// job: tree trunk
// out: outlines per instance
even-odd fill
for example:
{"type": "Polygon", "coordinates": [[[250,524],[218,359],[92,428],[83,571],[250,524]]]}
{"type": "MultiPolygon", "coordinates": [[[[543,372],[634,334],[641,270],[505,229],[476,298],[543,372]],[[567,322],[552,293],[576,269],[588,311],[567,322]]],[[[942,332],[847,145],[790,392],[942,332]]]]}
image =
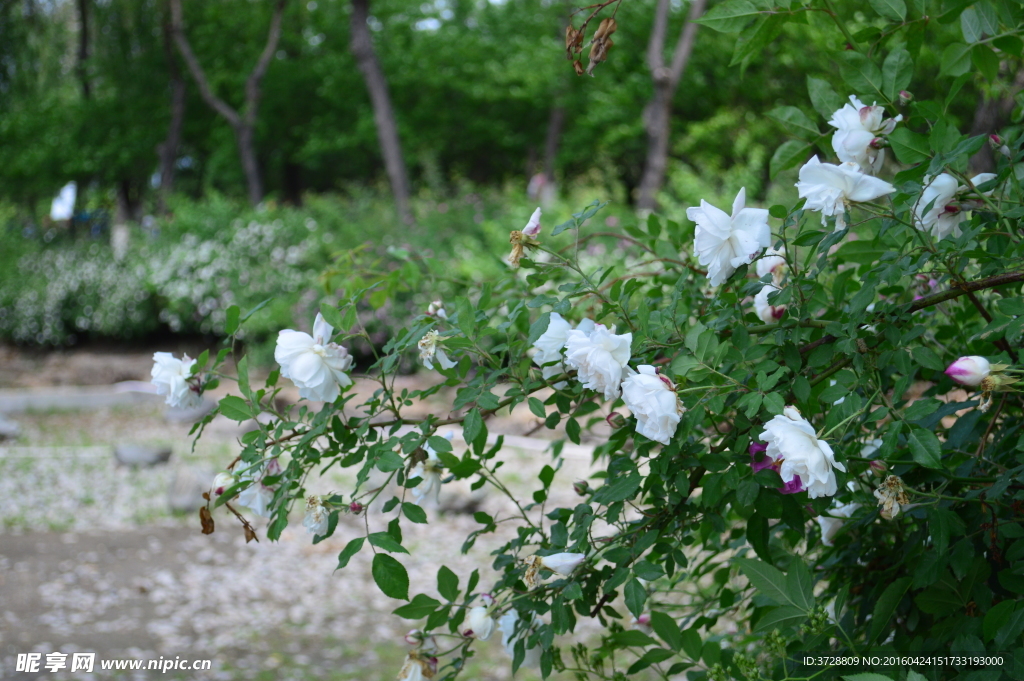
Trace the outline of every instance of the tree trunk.
{"type": "MultiPolygon", "coordinates": [[[[985,95],[978,100],[969,136],[996,134],[1010,122],[1010,116],[1014,108],[1016,95],[1024,86],[1024,68],[1017,72],[1009,91],[991,98],[985,95]]],[[[976,174],[996,171],[996,159],[992,147],[987,143],[970,159],[969,166],[972,174],[976,174]]]]}
{"type": "Polygon", "coordinates": [[[160,170],[160,187],[158,197],[158,211],[165,214],[167,210],[167,199],[173,191],[176,161],[181,141],[186,102],[186,87],[174,52],[172,24],[169,11],[163,23],[163,37],[165,57],[167,61],[170,87],[170,122],[166,139],[158,147],[160,170]]]}
{"type": "Polygon", "coordinates": [[[286,0],[277,0],[264,49],[246,82],[244,103],[240,113],[213,93],[205,74],[184,33],[182,22],[181,0],[170,0],[173,36],[178,48],[199,88],[203,100],[230,124],[235,135],[241,164],[246,178],[249,200],[252,205],[257,205],[263,199],[263,186],[254,142],[255,136],[255,127],[261,94],[261,82],[277,47],[280,38],[282,17],[286,0]]]}
{"type": "Polygon", "coordinates": [[[644,171],[639,188],[638,208],[642,210],[654,210],[658,207],[656,197],[664,182],[671,134],[671,108],[674,94],[692,52],[698,27],[695,22],[703,13],[706,0],[691,0],[690,10],[672,56],[671,66],[665,66],[663,53],[668,21],[669,0],[659,0],[647,55],[648,65],[651,72],[654,86],[654,95],[644,111],[644,122],[648,140],[648,148],[644,171]]]}
{"type": "Polygon", "coordinates": [[[544,150],[544,172],[546,180],[549,184],[554,182],[557,154],[566,113],[565,106],[558,104],[552,108],[549,120],[544,150]]]}
{"type": "Polygon", "coordinates": [[[386,171],[389,179],[399,216],[406,225],[413,225],[413,218],[410,207],[408,178],[393,108],[391,103],[385,76],[373,49],[372,38],[367,22],[369,15],[369,0],[352,0],[351,33],[351,50],[364,77],[373,107],[376,127],[386,171]]]}
{"type": "Polygon", "coordinates": [[[89,100],[91,96],[91,90],[87,70],[87,62],[89,55],[88,4],[89,0],[78,0],[77,4],[79,19],[79,40],[78,59],[76,67],[82,90],[83,99],[89,100]]]}

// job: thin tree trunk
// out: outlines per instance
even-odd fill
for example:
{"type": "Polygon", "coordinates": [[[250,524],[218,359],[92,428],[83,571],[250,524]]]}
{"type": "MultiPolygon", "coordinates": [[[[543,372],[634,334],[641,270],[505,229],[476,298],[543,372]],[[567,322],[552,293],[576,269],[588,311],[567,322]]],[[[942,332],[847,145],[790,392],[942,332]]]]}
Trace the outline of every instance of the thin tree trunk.
{"type": "Polygon", "coordinates": [[[170,12],[163,23],[163,37],[165,57],[167,61],[170,87],[170,122],[166,139],[158,147],[161,183],[158,198],[158,209],[160,213],[167,213],[167,200],[173,191],[176,161],[181,141],[186,102],[186,86],[178,64],[173,45],[174,40],[170,12]]]}
{"type": "Polygon", "coordinates": [[[546,181],[550,184],[555,181],[555,172],[557,155],[566,112],[565,107],[557,103],[551,110],[544,147],[544,173],[546,181]]]}
{"type": "Polygon", "coordinates": [[[175,42],[199,88],[203,100],[230,124],[235,135],[241,163],[246,179],[250,203],[256,205],[263,199],[263,185],[254,143],[255,127],[261,94],[261,82],[276,50],[280,38],[282,17],[286,0],[277,0],[264,49],[246,82],[244,103],[240,113],[214,94],[207,78],[183,31],[181,0],[171,0],[172,31],[175,42]]]}
{"type": "Polygon", "coordinates": [[[79,19],[79,36],[78,59],[76,67],[77,73],[82,89],[83,98],[87,100],[91,98],[91,90],[87,70],[87,63],[89,56],[88,0],[78,0],[77,4],[79,19]]]}
{"type": "MultiPolygon", "coordinates": [[[[1014,107],[1017,93],[1024,87],[1024,68],[1017,72],[1009,91],[991,98],[984,96],[979,98],[969,136],[996,134],[1010,122],[1010,116],[1014,107]]],[[[992,147],[987,143],[970,159],[969,164],[972,174],[988,172],[994,172],[996,168],[996,159],[992,147]]]]}
{"type": "Polygon", "coordinates": [[[695,21],[703,14],[706,0],[692,0],[689,12],[673,53],[671,65],[666,67],[664,61],[664,46],[667,32],[669,0],[659,0],[647,56],[648,65],[651,72],[654,86],[654,95],[644,111],[644,122],[648,139],[648,148],[644,171],[639,188],[638,208],[642,210],[653,210],[657,208],[657,194],[663,185],[666,172],[671,133],[671,108],[676,89],[692,52],[699,25],[695,21]]]}
{"type": "Polygon", "coordinates": [[[385,167],[399,215],[405,224],[412,225],[413,221],[409,197],[409,183],[396,123],[385,76],[373,49],[372,38],[367,22],[369,15],[369,0],[352,0],[351,33],[351,50],[364,77],[373,107],[376,127],[385,167]]]}

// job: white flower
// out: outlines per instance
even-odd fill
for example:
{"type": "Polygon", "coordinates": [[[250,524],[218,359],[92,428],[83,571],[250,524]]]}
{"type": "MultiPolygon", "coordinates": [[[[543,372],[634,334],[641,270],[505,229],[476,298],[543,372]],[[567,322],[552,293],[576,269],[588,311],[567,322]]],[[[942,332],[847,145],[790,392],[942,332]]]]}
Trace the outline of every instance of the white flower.
{"type": "MultiPolygon", "coordinates": [[[[439,496],[442,484],[441,476],[443,469],[436,451],[428,444],[423,447],[427,455],[426,459],[418,463],[410,469],[409,477],[413,478],[417,477],[422,478],[421,482],[411,490],[417,504],[432,498],[435,504],[439,502],[439,496]]],[[[454,439],[454,432],[449,432],[444,437],[450,441],[454,439]]]]}
{"type": "Polygon", "coordinates": [[[822,212],[822,224],[826,225],[826,216],[835,216],[836,222],[835,231],[845,229],[845,212],[849,203],[869,201],[896,191],[893,185],[861,172],[856,163],[845,163],[838,165],[821,163],[815,155],[799,170],[799,181],[796,185],[800,197],[807,199],[805,209],[822,212]]]}
{"type": "Polygon", "coordinates": [[[211,489],[214,495],[218,496],[224,493],[224,491],[233,485],[237,482],[236,478],[231,474],[226,472],[221,472],[216,475],[212,484],[211,489]]]}
{"type": "Polygon", "coordinates": [[[848,503],[850,504],[841,505],[828,511],[828,515],[821,515],[816,518],[821,530],[822,542],[825,546],[833,546],[833,539],[843,525],[845,521],[844,519],[849,519],[852,515],[861,505],[857,503],[848,503]]]}
{"type": "Polygon", "coordinates": [[[301,398],[332,403],[340,395],[340,388],[351,385],[353,380],[345,373],[351,368],[353,360],[346,349],[335,343],[329,343],[334,328],[318,313],[315,320],[312,336],[304,332],[288,329],[279,332],[274,358],[281,366],[281,375],[291,380],[298,387],[301,398]]]}
{"type": "Polygon", "coordinates": [[[656,368],[650,365],[641,365],[622,382],[622,396],[626,405],[637,419],[637,432],[652,440],[668,445],[676,431],[684,410],[675,391],[675,386],[665,377],[658,374],[656,368]]]}
{"type": "Polygon", "coordinates": [[[238,495],[238,502],[249,509],[254,514],[263,517],[270,518],[272,510],[270,506],[278,485],[270,486],[263,483],[266,477],[279,475],[281,471],[280,465],[276,459],[271,459],[263,468],[262,472],[246,472],[239,479],[255,481],[238,495]]]}
{"type": "Polygon", "coordinates": [[[433,369],[433,361],[437,361],[445,370],[455,367],[457,363],[450,360],[444,350],[440,345],[440,341],[438,333],[434,330],[430,330],[418,341],[418,346],[420,354],[420,359],[427,369],[433,369]]]}
{"type": "Polygon", "coordinates": [[[696,223],[694,254],[701,265],[707,267],[708,277],[712,286],[719,286],[740,266],[755,260],[762,249],[771,245],[770,229],[767,223],[768,211],[764,209],[745,208],[745,188],[741,188],[734,201],[732,216],[701,199],[701,207],[688,207],[687,218],[696,223]]]}
{"type": "Polygon", "coordinates": [[[571,574],[586,558],[585,554],[579,553],[560,553],[541,557],[540,562],[545,568],[562,575],[567,576],[571,574]]]}
{"type": "Polygon", "coordinates": [[[430,316],[446,320],[448,319],[447,314],[443,306],[443,302],[440,300],[430,302],[426,314],[430,316]]]}
{"type": "Polygon", "coordinates": [[[884,161],[884,149],[872,147],[873,140],[877,137],[891,133],[898,122],[902,120],[902,114],[893,119],[883,119],[885,112],[883,107],[875,105],[866,106],[856,96],[850,95],[850,102],[834,113],[828,123],[837,129],[832,138],[833,148],[841,161],[855,163],[872,174],[877,174],[884,161]]]}
{"type": "Polygon", "coordinates": [[[883,481],[873,493],[882,508],[880,514],[884,519],[891,520],[898,515],[902,506],[906,506],[910,503],[902,481],[898,476],[890,475],[883,481]]]}
{"type": "Polygon", "coordinates": [[[783,315],[786,309],[784,305],[773,305],[769,303],[768,298],[770,293],[781,290],[773,284],[765,284],[754,298],[754,305],[757,316],[766,324],[777,323],[783,315]]]}
{"type": "Polygon", "coordinates": [[[316,495],[309,495],[307,498],[306,513],[303,521],[303,525],[310,534],[322,536],[327,533],[329,522],[329,513],[322,503],[320,496],[316,495]]]}
{"type": "Polygon", "coordinates": [[[961,357],[949,366],[944,372],[959,384],[970,386],[978,386],[991,374],[991,364],[986,358],[979,356],[967,356],[961,357]]]}
{"type": "Polygon", "coordinates": [[[866,441],[860,452],[860,457],[866,459],[870,458],[872,456],[881,448],[885,441],[876,438],[866,441]]]}
{"type": "Polygon", "coordinates": [[[432,679],[435,676],[437,667],[437,659],[422,651],[414,650],[408,653],[404,663],[397,677],[397,681],[420,681],[432,679]]]}
{"type": "Polygon", "coordinates": [[[624,370],[631,356],[632,334],[615,335],[603,325],[596,325],[589,334],[579,329],[571,330],[567,336],[565,365],[578,371],[577,377],[585,387],[604,394],[606,400],[617,399],[621,393],[620,386],[624,370]]]}
{"type": "Polygon", "coordinates": [[[202,397],[194,380],[190,383],[192,379],[191,370],[197,361],[184,354],[182,360],[175,359],[170,353],[162,352],[156,352],[153,357],[154,363],[151,371],[152,383],[157,389],[158,394],[166,396],[166,404],[172,407],[194,408],[202,405],[202,397]]]}
{"type": "Polygon", "coordinates": [[[470,609],[465,622],[462,628],[462,635],[466,637],[471,636],[484,641],[488,640],[492,635],[496,625],[495,621],[490,615],[490,608],[485,606],[477,606],[470,609]]]}
{"type": "Polygon", "coordinates": [[[777,284],[781,282],[786,268],[785,251],[784,247],[777,251],[772,248],[768,248],[765,252],[764,256],[758,259],[755,264],[757,275],[762,278],[771,272],[773,278],[773,282],[777,284]]]}
{"type": "MultiPolygon", "coordinates": [[[[532,358],[534,363],[541,368],[543,377],[547,379],[565,373],[565,367],[562,361],[564,347],[569,333],[572,329],[572,325],[558,313],[552,312],[549,316],[548,326],[544,333],[535,341],[533,346],[536,351],[532,358]],[[557,364],[550,364],[557,361],[557,364]]],[[[560,388],[564,387],[566,383],[562,382],[554,387],[560,388]]],[[[583,320],[588,323],[591,320],[583,320]]],[[[583,322],[579,327],[583,328],[583,322]]]]}
{"type": "MultiPolygon", "coordinates": [[[[538,622],[535,615],[533,615],[533,624],[517,634],[516,627],[519,620],[518,611],[511,609],[500,617],[498,623],[498,628],[502,633],[502,644],[509,656],[514,658],[516,642],[521,639],[528,639],[532,629],[538,622]]],[[[525,648],[525,658],[520,668],[535,668],[539,667],[541,652],[540,646],[536,646],[525,648]]]]}
{"type": "Polygon", "coordinates": [[[653,628],[651,624],[651,615],[648,613],[644,613],[637,617],[632,618],[631,623],[633,628],[649,636],[653,634],[653,628]]]}
{"type": "Polygon", "coordinates": [[[824,441],[818,439],[812,426],[795,407],[786,406],[782,415],[777,415],[765,425],[765,429],[758,437],[767,444],[766,456],[777,462],[782,462],[778,472],[784,482],[789,483],[797,477],[812,499],[824,496],[833,496],[837,490],[837,482],[833,467],[846,472],[845,466],[835,460],[831,447],[824,441]]]}
{"type": "MultiPolygon", "coordinates": [[[[965,185],[960,185],[955,177],[944,172],[936,176],[925,178],[925,187],[914,208],[915,218],[915,226],[922,231],[929,232],[935,239],[942,239],[951,236],[955,238],[961,235],[960,225],[968,216],[964,209],[969,207],[958,197],[970,189],[965,185]]],[[[994,178],[995,174],[983,173],[971,178],[971,184],[976,186],[994,178]]]]}
{"type": "Polygon", "coordinates": [[[522,231],[523,236],[531,238],[534,238],[538,236],[541,230],[541,226],[540,221],[542,212],[540,207],[538,207],[531,216],[527,224],[522,231]]]}

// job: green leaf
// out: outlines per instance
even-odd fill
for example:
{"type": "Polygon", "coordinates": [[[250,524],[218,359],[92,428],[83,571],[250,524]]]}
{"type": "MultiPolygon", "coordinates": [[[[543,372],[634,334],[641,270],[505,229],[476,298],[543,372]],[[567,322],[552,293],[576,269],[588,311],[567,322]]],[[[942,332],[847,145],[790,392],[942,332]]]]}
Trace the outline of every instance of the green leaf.
{"type": "Polygon", "coordinates": [[[428,522],[425,510],[417,504],[409,502],[402,502],[402,512],[411,522],[419,524],[425,524],[428,522]]]}
{"type": "Polygon", "coordinates": [[[783,13],[777,13],[758,18],[754,23],[743,30],[737,40],[729,67],[741,65],[741,77],[751,57],[764,52],[765,48],[777,38],[790,15],[783,13]]]}
{"type": "Polygon", "coordinates": [[[941,457],[941,444],[933,432],[914,426],[908,436],[908,443],[914,460],[921,465],[929,468],[938,469],[942,468],[941,457]]]}
{"type": "Polygon", "coordinates": [[[389,532],[376,532],[368,535],[368,539],[372,545],[389,552],[405,553],[408,554],[408,552],[389,532]]]}
{"type": "Polygon", "coordinates": [[[894,681],[890,677],[875,673],[862,673],[858,674],[843,676],[844,681],[894,681]]]}
{"type": "Polygon", "coordinates": [[[812,105],[815,109],[825,120],[829,120],[836,110],[842,107],[844,102],[827,81],[808,76],[807,81],[808,92],[812,105]]]}
{"type": "Polygon", "coordinates": [[[474,443],[480,435],[484,432],[484,426],[482,418],[478,409],[474,408],[469,411],[466,415],[463,424],[463,438],[468,443],[474,443]]]}
{"type": "Polygon", "coordinates": [[[793,167],[807,158],[814,147],[800,140],[788,140],[776,149],[770,161],[770,177],[773,179],[782,171],[793,167]]]}
{"type": "Polygon", "coordinates": [[[528,405],[531,412],[536,416],[543,419],[547,417],[547,413],[542,401],[534,397],[530,397],[528,400],[528,405]]]}
{"type": "MultiPolygon", "coordinates": [[[[906,49],[899,47],[890,52],[883,64],[882,74],[883,90],[886,97],[891,101],[896,101],[901,90],[908,88],[912,80],[914,68],[913,60],[906,49]]],[[[892,0],[899,2],[903,0],[892,0]]]]}
{"type": "Polygon", "coordinates": [[[690,659],[696,662],[700,660],[703,644],[699,634],[695,628],[690,628],[682,631],[682,646],[683,650],[690,659]]]}
{"type": "Polygon", "coordinates": [[[377,460],[376,467],[383,472],[389,472],[401,469],[405,466],[405,460],[401,455],[394,451],[389,449],[381,453],[377,460]]]}
{"type": "Polygon", "coordinates": [[[797,558],[791,562],[786,579],[786,594],[795,606],[809,612],[814,606],[813,579],[807,567],[801,559],[797,558]]]}
{"type": "Polygon", "coordinates": [[[232,420],[242,422],[253,418],[252,412],[248,403],[240,397],[228,395],[219,401],[220,413],[232,420]]]}
{"type": "Polygon", "coordinates": [[[420,619],[429,616],[441,605],[439,601],[423,594],[418,594],[413,598],[411,602],[398,608],[393,611],[394,614],[405,619],[420,619]]]}
{"type": "Polygon", "coordinates": [[[389,597],[408,601],[409,576],[404,566],[397,560],[385,553],[376,553],[373,558],[371,571],[375,582],[382,592],[389,597]]]}
{"type": "Polygon", "coordinates": [[[528,339],[528,344],[532,345],[534,343],[546,332],[550,321],[550,312],[545,312],[539,316],[537,320],[532,323],[529,330],[528,339]]]}
{"type": "Polygon", "coordinates": [[[651,616],[651,625],[654,631],[672,650],[679,651],[682,647],[683,638],[679,626],[673,618],[664,612],[656,611],[652,611],[651,616]]]}
{"type": "Polygon", "coordinates": [[[262,309],[271,302],[272,302],[273,298],[267,298],[248,311],[245,315],[240,318],[240,323],[244,323],[246,321],[256,313],[262,309]]]}
{"type": "Polygon", "coordinates": [[[820,132],[816,124],[802,111],[796,107],[792,106],[784,106],[771,110],[767,115],[780,123],[792,134],[796,136],[813,140],[820,136],[820,132]]]}
{"type": "Polygon", "coordinates": [[[427,445],[433,449],[437,453],[446,452],[444,453],[452,452],[452,443],[447,438],[438,436],[430,436],[427,441],[427,445]]]}
{"type": "Polygon", "coordinates": [[[930,157],[930,145],[927,137],[903,127],[899,127],[888,136],[888,140],[896,156],[902,163],[911,164],[923,162],[930,157]]]}
{"type": "Polygon", "coordinates": [[[339,553],[337,569],[342,569],[347,566],[352,557],[360,551],[364,543],[364,537],[357,537],[349,542],[341,552],[339,553]]]}
{"type": "Polygon", "coordinates": [[[884,18],[892,21],[901,22],[905,20],[907,11],[906,6],[903,0],[870,0],[871,6],[878,14],[884,18]]]}
{"type": "Polygon", "coordinates": [[[729,0],[714,7],[704,14],[704,16],[695,21],[719,32],[728,33],[739,32],[755,16],[759,13],[752,3],[747,0],[729,0]]]}
{"type": "Polygon", "coordinates": [[[882,85],[882,74],[878,67],[866,56],[858,52],[847,51],[839,54],[840,64],[840,75],[849,87],[858,93],[884,96],[882,85]]]}
{"type": "Polygon", "coordinates": [[[807,611],[794,606],[786,605],[775,608],[759,619],[755,627],[755,631],[768,631],[799,623],[806,619],[808,615],[807,611]]]}
{"type": "Polygon", "coordinates": [[[983,626],[983,633],[985,640],[991,641],[999,630],[1009,622],[1017,605],[1020,601],[1005,600],[994,606],[985,614],[983,626]]]}
{"type": "Polygon", "coordinates": [[[231,305],[226,309],[225,334],[228,336],[233,336],[239,327],[240,315],[240,308],[236,305],[231,305]]]}
{"type": "Polygon", "coordinates": [[[793,602],[788,595],[785,576],[782,572],[773,566],[757,559],[733,558],[733,562],[739,566],[743,573],[757,590],[780,605],[791,605],[799,607],[797,603],[793,602]]]}
{"type": "Polygon", "coordinates": [[[904,577],[896,580],[887,586],[875,603],[872,618],[869,642],[873,642],[885,631],[889,621],[912,581],[910,577],[904,577]]]}
{"type": "Polygon", "coordinates": [[[446,566],[441,566],[438,571],[437,580],[438,591],[440,595],[450,601],[454,602],[458,597],[459,591],[458,586],[459,580],[457,575],[450,569],[446,566]]]}
{"type": "Polygon", "coordinates": [[[645,560],[641,560],[634,565],[634,572],[639,578],[649,582],[658,579],[664,575],[664,571],[660,566],[645,560]]]}
{"type": "Polygon", "coordinates": [[[944,371],[947,365],[942,360],[933,350],[925,346],[920,346],[912,350],[912,357],[918,364],[928,369],[939,371],[944,371]]]}
{"type": "Polygon", "coordinates": [[[982,75],[989,81],[995,81],[999,76],[1000,58],[988,45],[979,44],[974,46],[971,51],[972,61],[982,75]]]}
{"type": "Polygon", "coordinates": [[[960,15],[962,33],[965,41],[971,44],[976,43],[983,37],[983,29],[981,23],[981,17],[974,7],[968,7],[960,15]]]}
{"type": "Polygon", "coordinates": [[[946,47],[942,54],[940,62],[940,76],[948,76],[957,77],[965,74],[970,70],[971,64],[971,46],[960,43],[955,43],[946,47]]]}
{"type": "Polygon", "coordinates": [[[647,597],[647,592],[639,580],[634,578],[627,582],[624,591],[625,604],[634,617],[639,617],[643,612],[647,597]]]}
{"type": "Polygon", "coordinates": [[[639,473],[635,471],[629,474],[621,476],[617,478],[612,482],[603,486],[595,493],[594,502],[606,505],[618,501],[622,501],[633,496],[639,488],[642,481],[642,477],[639,473]]]}

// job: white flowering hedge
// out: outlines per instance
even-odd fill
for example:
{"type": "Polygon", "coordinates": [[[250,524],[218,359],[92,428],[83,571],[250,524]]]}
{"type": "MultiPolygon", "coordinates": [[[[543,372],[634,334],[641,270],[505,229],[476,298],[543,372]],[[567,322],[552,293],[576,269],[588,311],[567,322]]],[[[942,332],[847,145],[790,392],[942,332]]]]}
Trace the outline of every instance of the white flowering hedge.
{"type": "MultiPolygon", "coordinates": [[[[581,679],[619,679],[635,675],[697,679],[818,677],[825,667],[803,664],[805,655],[1006,653],[1003,667],[947,662],[921,673],[992,680],[1024,669],[1024,420],[1016,381],[1024,322],[1021,145],[1017,128],[967,137],[947,115],[945,101],[913,101],[914,78],[939,78],[949,99],[969,80],[1019,68],[1021,11],[1015,3],[952,4],[940,21],[962,23],[963,39],[942,53],[943,73],[915,73],[915,61],[929,45],[906,37],[924,22],[922,3],[882,0],[860,7],[867,28],[844,24],[830,2],[809,6],[836,18],[838,77],[833,84],[812,75],[807,98],[819,119],[794,106],[774,113],[809,137],[783,144],[775,165],[802,165],[788,205],[761,206],[741,189],[731,208],[702,201],[681,216],[652,217],[621,234],[622,265],[593,269],[583,260],[597,204],[563,222],[534,214],[524,229],[512,229],[509,275],[434,305],[396,330],[363,378],[380,385],[368,400],[355,398],[348,345],[361,335],[356,306],[376,287],[351,289],[302,330],[281,330],[276,356],[279,365],[264,386],[250,383],[246,358],[238,362],[237,391],[220,401],[219,413],[239,422],[263,416],[244,438],[242,455],[217,478],[202,523],[211,532],[213,509],[227,504],[253,534],[239,507],[269,518],[268,537],[277,538],[297,510],[316,543],[333,533],[341,513],[375,514],[339,555],[339,570],[358,552],[373,552],[372,575],[383,592],[396,599],[395,617],[416,622],[401,680],[456,678],[480,642],[500,635],[513,669],[535,665],[543,676],[566,669],[581,679]],[[516,523],[515,538],[494,548],[494,562],[467,575],[440,568],[436,597],[410,592],[402,536],[430,518],[420,503],[443,494],[451,480],[468,480],[514,501],[512,517],[474,516],[479,525],[463,546],[485,540],[499,523],[516,523]],[[488,439],[489,418],[522,404],[575,444],[599,422],[613,428],[594,450],[601,473],[578,483],[557,477],[558,441],[531,497],[517,498],[502,481],[502,438],[488,439]],[[306,495],[306,477],[331,465],[357,470],[355,487],[324,496],[306,495]],[[397,390],[393,380],[402,360],[415,352],[437,384],[424,390],[397,390]],[[443,414],[414,419],[407,408],[444,387],[454,389],[455,400],[443,414]],[[988,143],[996,149],[996,173],[973,175],[967,160],[988,143]],[[280,414],[273,397],[289,382],[301,389],[302,409],[280,414]],[[544,506],[553,488],[574,485],[580,502],[572,508],[544,506]],[[605,627],[599,639],[577,640],[573,630],[585,618],[605,627]],[[444,436],[452,425],[461,425],[465,447],[444,436]]],[[[704,19],[711,29],[740,32],[739,58],[807,8],[734,0],[716,5],[704,19]]],[[[190,363],[159,356],[153,379],[172,403],[192,400],[214,382],[228,351],[190,363]]],[[[234,335],[246,321],[238,307],[230,307],[225,328],[234,335]]],[[[904,662],[887,673],[908,676],[904,662]]]]}

